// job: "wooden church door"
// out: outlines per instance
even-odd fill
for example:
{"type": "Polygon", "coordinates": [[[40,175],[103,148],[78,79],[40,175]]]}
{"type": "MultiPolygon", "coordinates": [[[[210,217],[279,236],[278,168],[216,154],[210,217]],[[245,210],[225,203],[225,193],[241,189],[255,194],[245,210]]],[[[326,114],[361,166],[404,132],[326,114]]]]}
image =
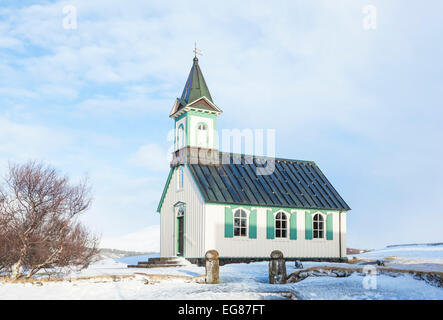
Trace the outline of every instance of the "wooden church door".
{"type": "Polygon", "coordinates": [[[183,215],[182,217],[178,217],[178,235],[177,254],[179,256],[183,256],[184,252],[184,220],[183,215]]]}
{"type": "Polygon", "coordinates": [[[184,206],[182,203],[179,208],[177,213],[177,217],[176,221],[177,225],[177,247],[176,252],[177,256],[183,256],[184,254],[184,215],[185,213],[184,206]]]}

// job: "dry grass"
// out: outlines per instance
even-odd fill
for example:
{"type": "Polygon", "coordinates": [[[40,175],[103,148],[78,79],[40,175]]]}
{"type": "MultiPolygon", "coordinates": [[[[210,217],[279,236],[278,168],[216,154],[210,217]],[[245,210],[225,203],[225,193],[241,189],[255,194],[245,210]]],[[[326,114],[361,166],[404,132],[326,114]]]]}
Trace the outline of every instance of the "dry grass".
{"type": "Polygon", "coordinates": [[[57,277],[49,278],[42,278],[20,279],[16,280],[8,277],[0,277],[0,282],[7,283],[38,283],[63,282],[61,281],[69,282],[90,280],[107,281],[119,281],[123,279],[130,279],[135,278],[135,275],[102,275],[98,276],[89,276],[70,278],[63,278],[57,277]]]}
{"type": "Polygon", "coordinates": [[[145,279],[147,284],[152,284],[167,280],[181,280],[191,282],[204,282],[205,278],[205,275],[197,276],[196,277],[184,275],[175,275],[157,274],[137,273],[126,275],[108,275],[92,276],[88,276],[69,278],[56,277],[52,278],[43,278],[21,279],[15,280],[11,278],[7,277],[0,277],[0,283],[24,283],[39,284],[57,282],[67,282],[88,281],[101,282],[120,281],[124,279],[134,279],[138,276],[143,276],[145,279]]]}

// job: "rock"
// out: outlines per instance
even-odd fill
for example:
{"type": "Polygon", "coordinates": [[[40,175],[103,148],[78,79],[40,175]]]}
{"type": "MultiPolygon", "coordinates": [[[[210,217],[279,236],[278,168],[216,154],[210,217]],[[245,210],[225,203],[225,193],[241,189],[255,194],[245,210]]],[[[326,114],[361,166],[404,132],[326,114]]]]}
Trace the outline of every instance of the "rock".
{"type": "Polygon", "coordinates": [[[269,283],[274,284],[282,284],[286,283],[287,280],[286,269],[285,261],[283,257],[283,253],[282,252],[278,250],[274,250],[271,254],[271,259],[269,262],[269,283]]]}
{"type": "Polygon", "coordinates": [[[205,262],[206,276],[206,283],[211,284],[218,284],[219,282],[219,255],[217,251],[215,250],[210,250],[208,251],[207,251],[205,256],[206,264],[205,262]]]}
{"type": "Polygon", "coordinates": [[[303,264],[298,260],[296,260],[295,263],[295,268],[299,269],[303,269],[303,264]]]}

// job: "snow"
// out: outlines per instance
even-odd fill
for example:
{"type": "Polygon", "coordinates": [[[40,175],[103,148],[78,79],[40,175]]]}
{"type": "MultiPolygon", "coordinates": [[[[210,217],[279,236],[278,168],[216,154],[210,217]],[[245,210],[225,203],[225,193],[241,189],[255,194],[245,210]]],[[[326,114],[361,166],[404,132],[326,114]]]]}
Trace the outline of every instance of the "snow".
{"type": "MultiPolygon", "coordinates": [[[[138,268],[127,268],[127,264],[135,264],[139,261],[159,256],[155,254],[97,261],[88,268],[79,272],[73,272],[66,277],[79,277],[113,275],[136,275],[132,278],[114,279],[103,279],[95,278],[85,280],[33,283],[0,283],[0,299],[177,299],[181,300],[196,299],[254,299],[287,299],[287,295],[281,293],[289,291],[300,299],[430,299],[443,300],[443,289],[429,284],[424,281],[415,279],[409,275],[398,275],[394,277],[380,274],[373,279],[376,283],[375,289],[365,289],[363,276],[356,274],[343,278],[325,277],[309,277],[297,283],[278,285],[268,284],[268,262],[260,262],[245,264],[230,264],[220,267],[220,284],[212,285],[190,282],[186,277],[203,275],[205,271],[204,267],[189,265],[178,267],[142,269],[138,268]],[[147,274],[181,276],[180,278],[147,282],[147,274]]],[[[397,266],[426,265],[431,261],[441,270],[443,265],[434,262],[443,259],[442,249],[415,246],[406,250],[402,248],[389,248],[360,255],[366,258],[377,259],[395,254],[402,263],[397,266]],[[408,261],[415,261],[411,264],[404,263],[408,261]]],[[[322,265],[329,266],[358,266],[350,264],[307,262],[302,262],[305,268],[322,265]]],[[[287,274],[297,270],[292,262],[287,262],[287,274]]]]}
{"type": "Polygon", "coordinates": [[[351,255],[351,257],[355,256],[358,258],[367,259],[365,258],[371,259],[388,260],[392,263],[411,264],[443,264],[443,243],[438,245],[415,245],[403,246],[387,247],[383,249],[368,252],[356,255],[351,255]]]}

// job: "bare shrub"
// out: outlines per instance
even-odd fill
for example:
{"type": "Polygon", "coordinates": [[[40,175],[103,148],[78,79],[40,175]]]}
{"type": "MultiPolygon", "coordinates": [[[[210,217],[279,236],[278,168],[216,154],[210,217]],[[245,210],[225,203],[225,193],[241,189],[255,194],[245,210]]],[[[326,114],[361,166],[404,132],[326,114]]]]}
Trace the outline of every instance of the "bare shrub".
{"type": "Polygon", "coordinates": [[[8,173],[0,190],[0,272],[16,279],[23,278],[30,278],[43,268],[49,272],[64,267],[68,267],[81,269],[88,266],[98,251],[98,239],[90,233],[78,220],[78,216],[86,211],[91,204],[90,188],[86,179],[75,185],[70,184],[69,179],[65,176],[59,176],[55,169],[36,162],[30,162],[23,164],[10,164],[8,173]]]}

